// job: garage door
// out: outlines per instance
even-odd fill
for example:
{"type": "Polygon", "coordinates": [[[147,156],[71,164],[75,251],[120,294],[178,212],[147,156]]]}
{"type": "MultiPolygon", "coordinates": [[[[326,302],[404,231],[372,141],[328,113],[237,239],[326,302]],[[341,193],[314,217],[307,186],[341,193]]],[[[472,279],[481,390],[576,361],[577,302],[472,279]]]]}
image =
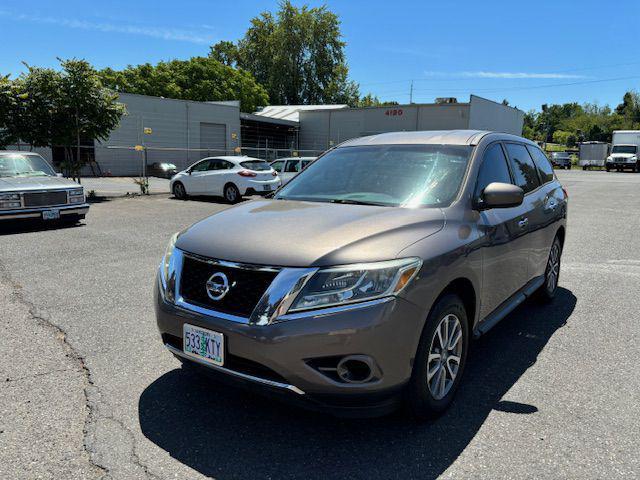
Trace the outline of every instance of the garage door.
{"type": "Polygon", "coordinates": [[[207,123],[201,122],[200,125],[200,148],[208,151],[202,152],[208,156],[217,155],[221,155],[226,153],[226,125],[224,124],[207,123]]]}

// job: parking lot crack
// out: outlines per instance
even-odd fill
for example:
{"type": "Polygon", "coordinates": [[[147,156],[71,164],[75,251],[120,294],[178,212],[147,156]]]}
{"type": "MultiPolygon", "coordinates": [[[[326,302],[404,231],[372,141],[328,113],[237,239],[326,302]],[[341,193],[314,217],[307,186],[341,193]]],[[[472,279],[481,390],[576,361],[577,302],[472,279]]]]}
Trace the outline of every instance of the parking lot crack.
{"type": "MultiPolygon", "coordinates": [[[[85,387],[83,391],[84,401],[87,412],[84,422],[84,437],[83,448],[87,454],[89,463],[99,471],[99,475],[103,478],[108,478],[109,474],[108,469],[96,462],[94,452],[90,445],[87,442],[88,433],[94,420],[95,405],[90,399],[90,389],[97,389],[94,384],[91,377],[91,373],[86,365],[84,357],[68,342],[67,334],[62,328],[51,321],[46,313],[42,312],[34,303],[27,298],[21,285],[12,278],[4,265],[0,263],[0,280],[10,287],[13,297],[26,308],[29,316],[33,321],[51,331],[54,337],[64,350],[65,356],[73,361],[78,366],[84,377],[85,387]]],[[[60,369],[61,372],[69,369],[60,369]]],[[[50,371],[45,373],[54,373],[50,371]]],[[[10,382],[11,378],[6,380],[10,382]]]]}
{"type": "MultiPolygon", "coordinates": [[[[63,328],[51,321],[50,317],[27,298],[22,286],[12,278],[4,265],[0,263],[0,281],[8,285],[14,298],[26,308],[29,316],[33,321],[51,331],[55,339],[62,347],[66,357],[72,360],[78,367],[84,378],[84,388],[82,392],[87,413],[84,420],[83,439],[83,448],[87,455],[89,463],[99,471],[98,475],[105,480],[117,477],[107,463],[103,461],[96,436],[97,423],[106,420],[112,422],[130,438],[131,445],[130,456],[130,462],[137,468],[141,470],[145,478],[154,479],[161,478],[149,471],[149,467],[142,462],[137,452],[137,443],[134,433],[120,420],[111,415],[103,415],[100,411],[100,406],[102,402],[100,389],[94,382],[92,373],[87,365],[85,358],[68,340],[68,334],[63,328]]],[[[43,376],[72,370],[68,368],[61,368],[39,373],[31,376],[43,376]]],[[[7,377],[4,381],[10,384],[30,377],[23,376],[14,378],[7,377]]]]}

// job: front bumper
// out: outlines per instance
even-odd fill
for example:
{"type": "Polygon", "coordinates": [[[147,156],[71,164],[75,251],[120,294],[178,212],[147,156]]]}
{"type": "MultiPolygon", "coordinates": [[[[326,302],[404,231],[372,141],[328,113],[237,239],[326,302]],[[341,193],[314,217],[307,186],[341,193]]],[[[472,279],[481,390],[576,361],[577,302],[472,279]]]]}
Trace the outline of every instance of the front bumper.
{"type": "Polygon", "coordinates": [[[606,166],[610,168],[629,168],[631,169],[637,166],[640,162],[635,162],[637,161],[632,162],[620,161],[606,161],[606,166]]]}
{"type": "Polygon", "coordinates": [[[59,210],[61,218],[77,215],[77,216],[86,215],[89,209],[89,203],[84,203],[82,204],[76,204],[59,206],[15,209],[11,210],[0,210],[0,220],[27,219],[42,219],[42,211],[59,210]]]}
{"type": "Polygon", "coordinates": [[[194,312],[168,303],[156,285],[156,314],[158,327],[166,347],[183,362],[196,363],[221,380],[258,389],[261,393],[276,394],[281,398],[316,410],[327,410],[338,415],[357,416],[379,415],[395,408],[400,394],[411,375],[412,365],[425,315],[418,307],[400,298],[385,299],[346,309],[329,309],[297,315],[291,319],[263,326],[245,323],[194,312]],[[220,368],[185,355],[182,350],[182,333],[184,322],[221,333],[225,336],[225,364],[220,368]],[[312,366],[316,359],[340,358],[348,355],[364,355],[370,357],[375,364],[376,376],[366,383],[341,383],[312,366]]]}

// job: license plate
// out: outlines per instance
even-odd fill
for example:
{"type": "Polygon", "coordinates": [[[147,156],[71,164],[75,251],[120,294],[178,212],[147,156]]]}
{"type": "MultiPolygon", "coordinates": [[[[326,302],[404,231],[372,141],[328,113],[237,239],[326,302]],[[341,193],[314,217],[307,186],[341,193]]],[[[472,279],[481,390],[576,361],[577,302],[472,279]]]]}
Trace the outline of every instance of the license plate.
{"type": "Polygon", "coordinates": [[[222,334],[217,332],[212,331],[188,324],[183,324],[183,350],[185,354],[199,359],[212,364],[222,366],[224,363],[224,338],[222,334]]]}
{"type": "Polygon", "coordinates": [[[56,209],[52,210],[47,210],[42,212],[42,216],[43,220],[55,220],[60,218],[60,211],[56,209]]]}
{"type": "Polygon", "coordinates": [[[263,185],[263,190],[266,191],[271,191],[271,185],[263,185]]]}

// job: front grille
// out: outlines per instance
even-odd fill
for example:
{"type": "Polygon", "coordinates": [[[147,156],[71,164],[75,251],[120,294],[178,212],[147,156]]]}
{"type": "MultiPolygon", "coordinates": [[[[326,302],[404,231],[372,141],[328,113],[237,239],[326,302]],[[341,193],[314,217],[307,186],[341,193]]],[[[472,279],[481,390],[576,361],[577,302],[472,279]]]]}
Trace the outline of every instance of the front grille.
{"type": "Polygon", "coordinates": [[[67,204],[67,191],[53,191],[51,192],[23,193],[24,207],[30,207],[51,206],[67,204]]]}
{"type": "Polygon", "coordinates": [[[261,271],[217,265],[185,255],[180,283],[180,294],[186,302],[205,308],[228,314],[244,317],[249,317],[254,308],[277,274],[277,272],[269,271],[261,271]],[[213,300],[207,295],[206,283],[214,273],[222,273],[227,277],[230,288],[227,294],[220,300],[213,300]]]}

